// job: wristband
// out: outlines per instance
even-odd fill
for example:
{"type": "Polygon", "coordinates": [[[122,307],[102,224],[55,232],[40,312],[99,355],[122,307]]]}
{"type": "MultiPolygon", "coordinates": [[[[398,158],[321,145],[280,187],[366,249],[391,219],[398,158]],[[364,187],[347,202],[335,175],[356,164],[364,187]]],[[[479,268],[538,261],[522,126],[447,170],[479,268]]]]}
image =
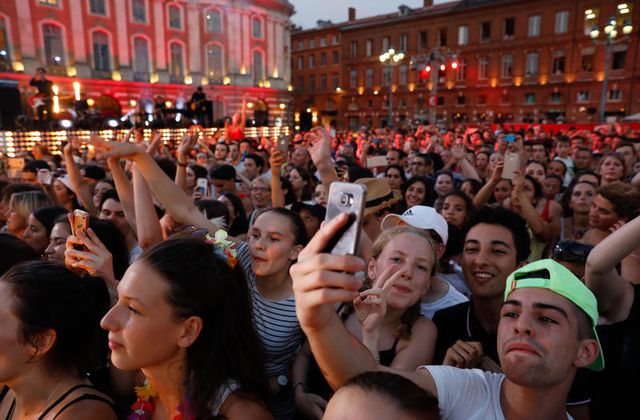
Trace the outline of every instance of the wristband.
{"type": "Polygon", "coordinates": [[[188,163],[184,162],[186,163],[178,162],[180,161],[176,162],[176,165],[179,167],[187,167],[188,165],[188,163]]]}

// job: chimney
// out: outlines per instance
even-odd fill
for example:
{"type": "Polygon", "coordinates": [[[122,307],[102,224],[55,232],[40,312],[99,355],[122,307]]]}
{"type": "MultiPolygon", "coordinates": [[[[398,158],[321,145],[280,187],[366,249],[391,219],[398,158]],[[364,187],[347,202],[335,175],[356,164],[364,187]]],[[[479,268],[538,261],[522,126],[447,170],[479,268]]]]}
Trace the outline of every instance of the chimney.
{"type": "Polygon", "coordinates": [[[356,20],[356,8],[352,7],[349,7],[348,10],[348,21],[351,22],[356,20]]]}
{"type": "Polygon", "coordinates": [[[424,0],[423,5],[424,9],[425,8],[433,6],[433,0],[424,0]]]}

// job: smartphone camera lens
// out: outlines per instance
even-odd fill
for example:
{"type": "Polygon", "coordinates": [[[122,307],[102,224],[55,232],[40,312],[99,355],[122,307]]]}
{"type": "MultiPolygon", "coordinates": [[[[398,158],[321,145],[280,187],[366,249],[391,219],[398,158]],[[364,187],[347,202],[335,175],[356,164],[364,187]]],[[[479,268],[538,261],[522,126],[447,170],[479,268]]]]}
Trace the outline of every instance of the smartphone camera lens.
{"type": "Polygon", "coordinates": [[[344,193],[343,193],[340,198],[340,205],[344,207],[349,207],[353,205],[354,199],[352,194],[344,193]]]}

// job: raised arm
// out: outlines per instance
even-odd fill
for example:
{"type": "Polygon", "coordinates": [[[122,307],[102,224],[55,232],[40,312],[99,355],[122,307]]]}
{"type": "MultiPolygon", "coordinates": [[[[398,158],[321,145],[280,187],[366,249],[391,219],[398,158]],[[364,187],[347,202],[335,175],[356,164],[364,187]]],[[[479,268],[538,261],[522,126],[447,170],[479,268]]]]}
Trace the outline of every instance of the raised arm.
{"type": "Polygon", "coordinates": [[[504,165],[504,162],[500,162],[496,164],[496,165],[490,177],[487,181],[474,197],[473,202],[474,208],[478,209],[484,205],[489,200],[493,193],[495,188],[502,178],[502,174],[504,165]]]}
{"type": "Polygon", "coordinates": [[[156,197],[164,206],[166,210],[176,222],[187,225],[192,225],[196,227],[206,229],[213,234],[220,228],[206,218],[193,203],[191,199],[168,177],[151,157],[141,147],[128,143],[93,141],[94,146],[103,152],[106,157],[125,157],[135,162],[138,169],[145,179],[156,197]]]}
{"type": "Polygon", "coordinates": [[[138,215],[144,215],[144,217],[139,217],[136,221],[137,234],[139,245],[143,250],[163,240],[162,230],[160,224],[154,205],[151,191],[145,179],[134,164],[133,171],[133,184],[134,206],[138,215]]]}
{"type": "Polygon", "coordinates": [[[332,161],[331,152],[331,139],[329,134],[323,127],[317,127],[312,130],[312,143],[309,150],[312,160],[318,171],[322,183],[326,191],[328,191],[332,182],[339,180],[332,161]]]}
{"type": "Polygon", "coordinates": [[[127,221],[133,230],[137,232],[136,223],[136,215],[134,206],[133,191],[132,185],[124,170],[120,165],[120,159],[117,157],[107,158],[107,163],[112,175],[116,190],[127,221]]]}
{"type": "Polygon", "coordinates": [[[98,216],[98,210],[93,203],[93,196],[89,185],[84,182],[83,177],[73,158],[74,143],[74,139],[70,139],[63,149],[63,153],[65,158],[65,164],[69,180],[79,202],[90,214],[96,217],[98,216]]]}
{"type": "MultiPolygon", "coordinates": [[[[376,371],[382,369],[366,347],[348,332],[334,310],[336,303],[353,300],[359,295],[358,290],[363,284],[353,273],[365,270],[365,261],[355,256],[340,256],[320,253],[329,241],[348,220],[347,214],[343,214],[325,225],[313,238],[300,254],[297,262],[291,268],[297,315],[301,326],[307,336],[313,353],[329,384],[335,389],[352,377],[367,371],[376,371]]],[[[436,394],[435,384],[431,376],[422,369],[420,373],[391,369],[383,369],[405,376],[432,393],[436,394]]]]}
{"type": "Polygon", "coordinates": [[[621,321],[627,318],[634,298],[633,287],[631,283],[619,275],[615,267],[619,263],[637,247],[640,241],[640,217],[637,217],[609,235],[593,248],[587,259],[585,274],[585,282],[597,297],[599,314],[612,323],[621,321]]]}
{"type": "Polygon", "coordinates": [[[286,203],[285,200],[285,196],[282,188],[281,179],[281,168],[284,162],[284,158],[278,149],[273,149],[270,156],[271,184],[271,196],[273,208],[284,207],[286,203]]]}
{"type": "Polygon", "coordinates": [[[193,146],[195,142],[195,137],[187,132],[182,138],[179,147],[178,146],[177,166],[175,182],[182,190],[188,193],[187,189],[186,180],[186,169],[189,162],[189,157],[190,151],[193,146]]]}

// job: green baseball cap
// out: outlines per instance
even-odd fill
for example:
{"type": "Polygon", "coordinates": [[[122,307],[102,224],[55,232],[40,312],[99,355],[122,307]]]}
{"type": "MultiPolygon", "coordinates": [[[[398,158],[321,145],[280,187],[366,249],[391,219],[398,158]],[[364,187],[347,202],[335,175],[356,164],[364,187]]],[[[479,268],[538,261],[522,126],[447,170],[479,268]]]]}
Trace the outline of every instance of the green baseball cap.
{"type": "Polygon", "coordinates": [[[568,299],[581,309],[592,321],[594,336],[598,344],[599,353],[597,358],[587,368],[596,371],[604,370],[604,360],[601,345],[596,330],[598,319],[597,301],[595,296],[586,285],[562,265],[550,259],[542,259],[529,264],[514,271],[507,277],[504,297],[505,301],[512,290],[529,287],[534,287],[547,289],[568,299]]]}

